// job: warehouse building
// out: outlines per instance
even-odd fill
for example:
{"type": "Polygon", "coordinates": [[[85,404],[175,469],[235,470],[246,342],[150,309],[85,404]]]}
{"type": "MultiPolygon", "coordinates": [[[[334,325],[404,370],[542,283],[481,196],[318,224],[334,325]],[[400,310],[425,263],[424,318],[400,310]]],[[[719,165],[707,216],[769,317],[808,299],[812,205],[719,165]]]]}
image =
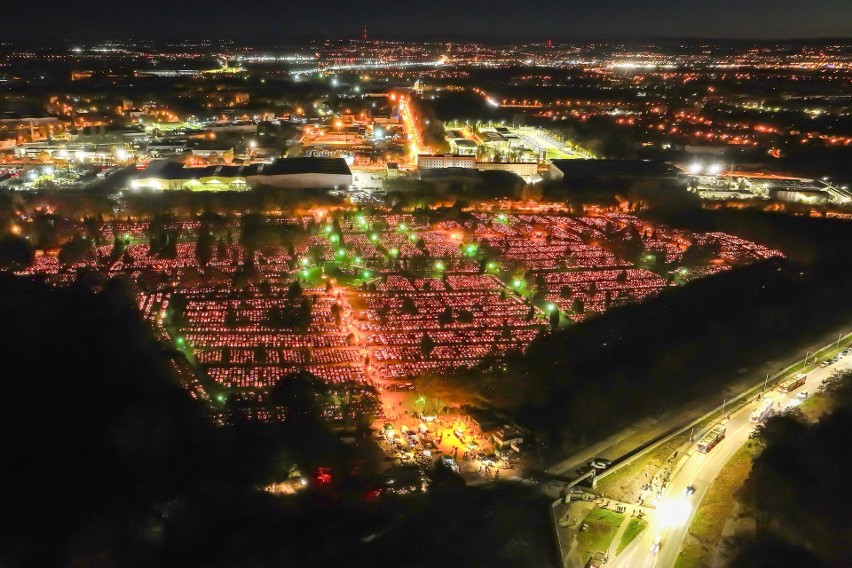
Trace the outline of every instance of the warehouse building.
{"type": "Polygon", "coordinates": [[[244,190],[261,186],[296,189],[301,188],[334,188],[347,187],[352,184],[352,173],[344,159],[334,158],[299,157],[300,158],[277,159],[269,163],[245,165],[219,165],[196,168],[185,167],[179,162],[164,160],[154,160],[143,170],[139,172],[136,179],[131,182],[131,187],[140,189],[144,188],[161,190],[232,191],[244,190]]]}

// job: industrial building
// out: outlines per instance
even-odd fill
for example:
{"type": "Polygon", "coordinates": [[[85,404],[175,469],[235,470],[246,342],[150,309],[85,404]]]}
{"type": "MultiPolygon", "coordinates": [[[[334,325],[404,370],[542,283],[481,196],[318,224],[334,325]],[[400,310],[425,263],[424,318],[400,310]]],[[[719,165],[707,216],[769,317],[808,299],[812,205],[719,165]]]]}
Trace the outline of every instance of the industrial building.
{"type": "Polygon", "coordinates": [[[153,160],[145,169],[139,172],[137,177],[131,184],[133,188],[145,188],[161,190],[188,190],[207,191],[244,190],[261,186],[296,189],[301,188],[334,188],[347,187],[352,184],[352,173],[343,158],[332,158],[299,157],[301,158],[278,159],[273,162],[247,165],[219,165],[196,168],[185,167],[180,162],[165,160],[153,160]]]}
{"type": "Polygon", "coordinates": [[[549,170],[552,179],[569,181],[576,180],[584,181],[607,180],[627,180],[642,179],[675,181],[684,176],[680,170],[672,164],[659,161],[592,159],[585,160],[571,159],[552,160],[549,170]]]}
{"type": "Polygon", "coordinates": [[[422,154],[418,156],[418,167],[420,170],[433,169],[456,168],[467,168],[474,169],[476,161],[475,156],[464,156],[453,154],[427,155],[422,154]]]}

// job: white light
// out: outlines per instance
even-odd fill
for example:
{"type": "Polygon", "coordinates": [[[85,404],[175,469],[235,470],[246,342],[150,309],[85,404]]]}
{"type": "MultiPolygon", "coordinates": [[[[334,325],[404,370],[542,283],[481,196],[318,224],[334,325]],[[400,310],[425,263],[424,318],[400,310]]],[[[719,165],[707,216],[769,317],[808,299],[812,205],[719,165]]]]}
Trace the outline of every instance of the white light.
{"type": "Polygon", "coordinates": [[[673,501],[667,501],[659,508],[658,517],[665,527],[673,527],[682,526],[689,518],[692,508],[691,502],[684,498],[679,498],[673,501]]]}
{"type": "Polygon", "coordinates": [[[692,162],[688,167],[688,172],[691,174],[696,175],[700,173],[701,173],[702,169],[703,168],[701,163],[699,162],[692,162]]]}
{"type": "Polygon", "coordinates": [[[49,176],[54,174],[54,169],[51,167],[49,166],[45,168],[44,173],[49,176]]]}
{"type": "Polygon", "coordinates": [[[127,160],[128,156],[128,152],[124,149],[119,147],[116,151],[116,156],[117,160],[122,161],[123,161],[127,160]]]}
{"type": "Polygon", "coordinates": [[[708,173],[711,175],[718,175],[722,170],[722,165],[718,163],[713,163],[715,164],[711,164],[708,168],[708,173]]]}

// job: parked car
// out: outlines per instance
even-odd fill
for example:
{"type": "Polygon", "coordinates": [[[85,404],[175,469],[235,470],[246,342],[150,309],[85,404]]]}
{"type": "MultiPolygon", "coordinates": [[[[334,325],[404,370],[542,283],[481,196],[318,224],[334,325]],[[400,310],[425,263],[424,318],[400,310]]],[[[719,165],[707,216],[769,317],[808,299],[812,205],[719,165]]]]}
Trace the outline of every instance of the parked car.
{"type": "Polygon", "coordinates": [[[686,495],[689,496],[695,493],[695,489],[694,485],[691,484],[686,487],[685,492],[686,495]]]}
{"type": "Polygon", "coordinates": [[[801,391],[796,395],[799,400],[804,400],[808,398],[809,394],[807,391],[801,391]]]}
{"type": "Polygon", "coordinates": [[[657,535],[655,538],[650,550],[651,554],[655,555],[659,553],[661,546],[661,542],[662,538],[661,535],[657,535]]]}
{"type": "Polygon", "coordinates": [[[611,466],[612,461],[604,458],[595,458],[589,462],[588,465],[595,469],[600,470],[604,470],[611,466]]]}

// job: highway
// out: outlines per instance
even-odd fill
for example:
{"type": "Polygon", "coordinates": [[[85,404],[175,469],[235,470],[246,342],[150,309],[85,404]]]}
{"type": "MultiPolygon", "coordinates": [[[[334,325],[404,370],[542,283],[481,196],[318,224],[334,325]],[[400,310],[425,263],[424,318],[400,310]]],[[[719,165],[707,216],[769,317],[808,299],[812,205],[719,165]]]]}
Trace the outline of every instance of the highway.
{"type": "MultiPolygon", "coordinates": [[[[649,527],[636,542],[615,559],[613,567],[649,567],[668,568],[674,566],[697,507],[712,482],[732,456],[748,439],[755,426],[750,420],[751,413],[758,405],[753,400],[729,419],[721,420],[727,429],[725,438],[708,453],[698,452],[694,443],[686,460],[674,475],[659,501],[656,513],[649,520],[649,527]],[[656,555],[650,551],[653,543],[658,534],[661,538],[660,550],[656,555]],[[686,496],[686,488],[690,485],[694,486],[695,494],[686,496]]],[[[836,371],[852,369],[852,354],[826,368],[818,367],[808,373],[806,384],[790,393],[782,393],[776,390],[766,392],[778,402],[781,410],[798,404],[797,394],[803,391],[813,394],[824,380],[836,371]]]]}

